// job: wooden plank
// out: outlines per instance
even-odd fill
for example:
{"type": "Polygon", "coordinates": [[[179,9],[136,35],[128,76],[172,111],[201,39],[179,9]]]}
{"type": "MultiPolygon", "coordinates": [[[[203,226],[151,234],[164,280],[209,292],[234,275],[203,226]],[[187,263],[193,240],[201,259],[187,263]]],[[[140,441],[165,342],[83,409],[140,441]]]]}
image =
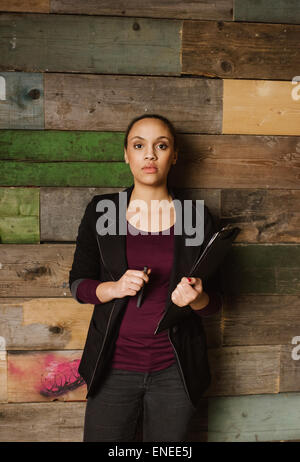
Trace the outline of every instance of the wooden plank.
{"type": "MultiPolygon", "coordinates": [[[[237,295],[235,296],[227,296],[224,304],[223,311],[222,325],[223,331],[223,345],[269,345],[288,344],[294,336],[297,336],[300,331],[300,300],[299,296],[287,295],[237,295]]],[[[291,391],[289,390],[279,390],[282,391],[291,391]]]]}
{"type": "Polygon", "coordinates": [[[124,132],[71,131],[49,130],[2,130],[0,133],[0,159],[6,160],[41,161],[95,161],[124,161],[124,132]]]}
{"type": "Polygon", "coordinates": [[[249,21],[275,23],[285,23],[283,24],[291,23],[300,24],[300,5],[298,0],[276,0],[276,2],[269,0],[256,0],[255,4],[250,0],[234,0],[234,8],[233,12],[235,21],[249,21]]]}
{"type": "Polygon", "coordinates": [[[180,55],[182,21],[174,19],[170,20],[161,19],[114,17],[80,15],[34,14],[3,13],[0,18],[2,37],[0,41],[0,49],[1,59],[0,70],[14,70],[30,72],[72,72],[126,74],[179,75],[181,70],[180,55]]]}
{"type": "MultiPolygon", "coordinates": [[[[300,145],[300,138],[295,136],[204,135],[200,134],[180,133],[181,128],[178,121],[177,131],[179,154],[178,161],[169,174],[170,183],[177,187],[186,188],[185,196],[200,198],[198,191],[204,192],[206,187],[209,193],[203,196],[218,217],[221,207],[210,200],[211,194],[216,195],[216,186],[223,188],[222,195],[222,221],[230,220],[242,225],[243,231],[237,238],[246,241],[256,240],[272,242],[297,240],[299,208],[297,204],[299,197],[299,168],[297,164],[297,155],[300,145]],[[246,191],[241,188],[252,188],[246,191]],[[230,211],[231,206],[236,212],[230,211]],[[273,206],[277,207],[276,213],[273,206]],[[261,220],[267,221],[266,225],[261,220]]],[[[64,162],[76,161],[111,162],[113,170],[115,162],[124,162],[124,132],[67,131],[49,130],[1,130],[0,135],[0,159],[7,160],[27,161],[58,162],[63,176],[64,162]]],[[[119,121],[125,131],[127,121],[124,118],[119,121]]],[[[73,183],[77,177],[72,177],[73,183]]]]}
{"type": "MultiPolygon", "coordinates": [[[[300,135],[300,106],[295,91],[300,85],[294,86],[290,82],[242,80],[224,80],[223,113],[223,133],[227,134],[231,133],[250,134],[279,135],[300,135]]],[[[287,159],[291,164],[295,164],[296,171],[299,169],[298,162],[299,153],[290,153],[287,159]]],[[[272,169],[270,169],[270,176],[272,173],[272,169]]],[[[299,175],[297,178],[299,183],[299,175]]]]}
{"type": "Polygon", "coordinates": [[[7,353],[5,350],[5,339],[1,337],[0,338],[0,403],[8,401],[7,400],[7,353]]]}
{"type": "MultiPolygon", "coordinates": [[[[65,188],[41,188],[40,193],[40,218],[41,242],[50,241],[62,242],[67,241],[75,241],[77,236],[78,227],[82,218],[86,206],[95,194],[96,195],[116,192],[125,190],[122,188],[74,188],[69,187],[65,188]]],[[[215,219],[219,213],[219,203],[220,191],[208,189],[190,189],[188,190],[182,190],[185,199],[204,200],[206,205],[208,205],[215,219]]]]}
{"type": "Polygon", "coordinates": [[[6,349],[11,350],[68,350],[83,349],[85,342],[88,328],[94,306],[89,304],[85,304],[84,308],[72,298],[65,299],[53,298],[16,299],[10,298],[1,298],[0,309],[0,335],[6,343],[6,349]]]}
{"type": "Polygon", "coordinates": [[[132,0],[125,5],[121,0],[114,0],[113,3],[108,0],[101,0],[101,3],[97,0],[51,0],[51,13],[57,13],[101,15],[109,15],[158,18],[173,18],[217,20],[232,20],[232,14],[233,0],[218,0],[218,2],[211,2],[211,0],[202,0],[197,2],[186,0],[184,2],[180,0],[153,0],[148,1],[138,0],[132,0]]]}
{"type": "Polygon", "coordinates": [[[296,25],[278,24],[225,22],[219,21],[196,21],[192,20],[183,22],[182,43],[182,74],[197,75],[209,77],[217,77],[227,79],[269,79],[286,80],[290,82],[292,78],[298,74],[296,63],[300,61],[300,52],[298,44],[300,39],[300,26],[296,25]]]}
{"type": "Polygon", "coordinates": [[[59,74],[44,74],[45,82],[45,128],[53,130],[89,130],[103,131],[110,130],[115,131],[126,130],[128,124],[132,118],[144,113],[158,113],[167,117],[174,123],[175,129],[179,132],[193,133],[198,132],[220,134],[222,123],[222,81],[218,80],[170,77],[166,79],[162,77],[109,75],[59,74]],[[170,95],[172,95],[172,105],[170,105],[170,95]]]}
{"type": "MultiPolygon", "coordinates": [[[[250,245],[234,244],[221,268],[223,289],[225,294],[298,295],[300,291],[299,272],[300,246],[291,244],[281,245],[250,245]]],[[[68,286],[69,271],[72,265],[75,248],[75,244],[45,244],[41,245],[1,244],[1,272],[0,297],[67,297],[71,296],[68,286]]]]}
{"type": "Polygon", "coordinates": [[[260,395],[229,397],[221,397],[209,399],[208,416],[208,442],[242,442],[273,441],[291,441],[300,439],[299,414],[298,410],[300,401],[300,393],[281,393],[274,395],[264,394],[260,395]]]}
{"type": "Polygon", "coordinates": [[[132,174],[129,165],[124,162],[85,162],[83,166],[83,162],[35,162],[27,161],[23,162],[5,161],[0,161],[0,169],[2,173],[0,180],[0,186],[65,186],[100,187],[126,187],[132,184],[132,174]],[[84,175],[82,174],[84,169],[84,175]]]}
{"type": "Polygon", "coordinates": [[[54,402],[11,404],[4,404],[0,405],[0,442],[82,442],[83,436],[83,426],[86,403],[82,402],[67,403],[59,402],[54,402]]]}
{"type": "MultiPolygon", "coordinates": [[[[42,74],[36,73],[14,72],[2,72],[0,62],[0,84],[4,98],[1,99],[0,108],[0,129],[44,129],[44,105],[43,78],[42,74]]],[[[0,50],[1,48],[1,37],[0,39],[0,50]]],[[[0,16],[0,25],[1,21],[2,16],[0,16]]]]}
{"type": "MultiPolygon", "coordinates": [[[[230,223],[240,227],[242,231],[238,236],[236,241],[253,242],[285,243],[289,242],[300,243],[300,211],[299,207],[300,199],[300,190],[290,189],[264,189],[221,189],[221,205],[220,220],[223,226],[230,223]]],[[[284,175],[284,167],[282,164],[281,169],[282,174],[284,175]]]]}
{"type": "Polygon", "coordinates": [[[0,7],[0,11],[9,12],[17,12],[38,13],[50,13],[50,0],[1,0],[0,7]]]}
{"type": "Polygon", "coordinates": [[[204,394],[205,397],[231,395],[247,395],[265,393],[279,393],[280,355],[280,345],[268,346],[258,346],[249,346],[227,347],[212,349],[208,349],[208,355],[212,379],[211,385],[204,394]]]}
{"type": "Polygon", "coordinates": [[[34,188],[0,188],[0,241],[2,244],[17,243],[35,243],[39,242],[39,190],[34,188]]]}
{"type": "Polygon", "coordinates": [[[266,244],[262,245],[250,244],[234,244],[227,255],[222,265],[222,284],[227,294],[238,294],[287,295],[298,295],[300,292],[300,274],[299,270],[300,264],[300,246],[295,244],[270,245],[266,244]]]}
{"type": "Polygon", "coordinates": [[[8,368],[7,377],[7,390],[8,402],[37,402],[58,400],[67,401],[80,401],[84,400],[87,392],[86,385],[82,378],[78,372],[78,366],[83,352],[79,350],[69,351],[26,352],[22,351],[16,352],[8,352],[7,364],[8,368]]]}
{"type": "Polygon", "coordinates": [[[280,373],[280,392],[287,392],[291,391],[295,392],[299,391],[300,370],[299,355],[299,344],[300,340],[299,333],[299,328],[298,330],[298,334],[293,335],[292,334],[288,340],[289,344],[281,345],[280,373]]]}

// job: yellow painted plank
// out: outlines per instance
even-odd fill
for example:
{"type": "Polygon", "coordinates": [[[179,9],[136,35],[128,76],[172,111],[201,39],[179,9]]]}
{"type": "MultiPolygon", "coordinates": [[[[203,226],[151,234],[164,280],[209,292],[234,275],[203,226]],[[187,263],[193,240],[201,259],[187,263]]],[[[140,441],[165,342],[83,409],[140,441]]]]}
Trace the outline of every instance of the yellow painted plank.
{"type": "MultiPolygon", "coordinates": [[[[247,80],[229,79],[223,81],[223,134],[230,134],[285,135],[300,135],[300,83],[293,84],[292,82],[263,80],[247,80]]],[[[296,161],[299,156],[295,154],[296,158],[291,158],[291,161],[296,161]]]]}

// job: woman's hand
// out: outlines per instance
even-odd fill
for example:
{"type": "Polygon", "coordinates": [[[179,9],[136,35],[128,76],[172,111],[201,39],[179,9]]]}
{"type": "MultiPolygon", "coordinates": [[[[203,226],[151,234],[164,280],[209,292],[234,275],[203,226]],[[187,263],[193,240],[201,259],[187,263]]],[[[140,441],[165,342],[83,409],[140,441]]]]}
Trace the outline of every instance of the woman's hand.
{"type": "Polygon", "coordinates": [[[118,281],[114,282],[114,297],[118,298],[122,298],[128,295],[132,296],[136,295],[139,290],[140,290],[144,283],[149,281],[149,276],[151,269],[149,268],[146,275],[142,270],[136,270],[128,269],[118,281]]]}
{"type": "Polygon", "coordinates": [[[172,302],[180,307],[190,305],[192,309],[196,310],[204,308],[209,302],[209,298],[207,294],[203,291],[202,280],[199,278],[192,278],[182,277],[181,281],[177,285],[174,291],[172,292],[171,297],[172,302]]]}

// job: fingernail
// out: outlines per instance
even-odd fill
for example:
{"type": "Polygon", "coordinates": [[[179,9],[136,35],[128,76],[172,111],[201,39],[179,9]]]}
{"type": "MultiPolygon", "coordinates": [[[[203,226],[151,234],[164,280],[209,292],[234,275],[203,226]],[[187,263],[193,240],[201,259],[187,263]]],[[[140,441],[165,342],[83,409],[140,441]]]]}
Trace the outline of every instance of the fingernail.
{"type": "Polygon", "coordinates": [[[189,282],[191,282],[191,278],[187,277],[189,278],[187,278],[189,282]]]}

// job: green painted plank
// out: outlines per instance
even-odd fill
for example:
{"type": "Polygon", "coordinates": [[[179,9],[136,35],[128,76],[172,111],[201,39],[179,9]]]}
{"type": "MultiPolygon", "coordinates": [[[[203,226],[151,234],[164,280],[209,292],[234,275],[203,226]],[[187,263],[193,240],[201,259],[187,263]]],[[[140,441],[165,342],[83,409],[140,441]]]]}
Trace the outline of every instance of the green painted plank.
{"type": "Polygon", "coordinates": [[[235,21],[261,22],[278,23],[284,24],[289,23],[300,24],[300,4],[299,0],[235,0],[233,14],[235,21]]]}
{"type": "Polygon", "coordinates": [[[39,189],[35,188],[0,188],[0,242],[3,244],[13,244],[38,243],[40,239],[39,210],[39,189]]]}
{"type": "Polygon", "coordinates": [[[234,244],[232,248],[222,264],[222,282],[224,290],[230,294],[290,294],[295,295],[300,294],[300,245],[294,244],[274,244],[270,245],[266,244],[259,245],[253,244],[244,245],[234,244]]]}
{"type": "Polygon", "coordinates": [[[124,162],[56,162],[51,163],[47,162],[42,163],[26,161],[27,162],[0,161],[0,169],[1,173],[0,182],[0,186],[65,186],[108,187],[126,187],[132,184],[133,177],[129,165],[124,162]]]}
{"type": "Polygon", "coordinates": [[[300,393],[281,393],[268,395],[270,394],[230,397],[222,397],[210,398],[208,404],[208,442],[243,442],[293,440],[300,439],[300,393]]]}
{"type": "MultiPolygon", "coordinates": [[[[0,72],[0,92],[1,96],[0,103],[0,129],[44,129],[44,100],[43,75],[36,73],[14,72],[0,72]]],[[[2,63],[2,53],[0,50],[0,68],[3,68],[2,63]]],[[[0,42],[1,45],[1,37],[0,42]]]]}
{"type": "Polygon", "coordinates": [[[168,75],[180,75],[181,66],[180,59],[182,20],[155,19],[123,17],[79,15],[37,14],[16,14],[12,13],[0,15],[0,26],[1,32],[0,41],[1,69],[6,70],[18,70],[38,72],[72,72],[95,73],[168,75]]]}
{"type": "Polygon", "coordinates": [[[125,133],[119,132],[71,131],[45,130],[41,131],[15,130],[2,130],[0,133],[0,159],[21,160],[74,161],[84,160],[89,161],[124,161],[124,150],[123,145],[125,133]]]}

